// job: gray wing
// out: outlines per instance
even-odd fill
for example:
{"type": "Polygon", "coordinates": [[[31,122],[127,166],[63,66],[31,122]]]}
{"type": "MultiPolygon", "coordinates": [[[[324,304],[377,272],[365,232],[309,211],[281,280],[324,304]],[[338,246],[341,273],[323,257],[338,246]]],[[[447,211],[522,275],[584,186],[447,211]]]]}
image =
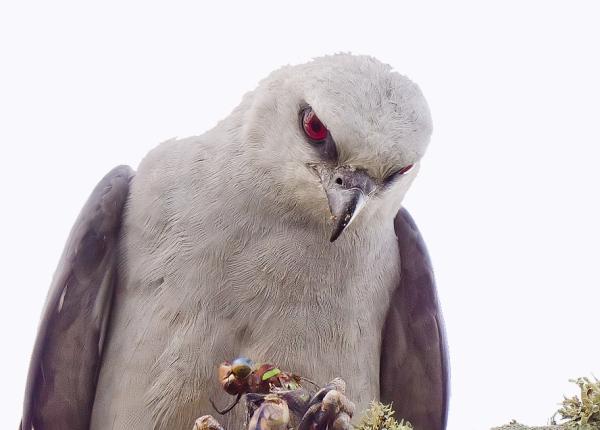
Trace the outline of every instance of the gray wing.
{"type": "Polygon", "coordinates": [[[74,429],[88,429],[90,420],[106,327],[115,279],[116,251],[123,209],[129,192],[129,183],[134,173],[128,166],[119,166],[106,175],[95,188],[82,210],[72,229],[53,279],[43,312],[31,360],[26,387],[21,425],[22,430],[74,429]]]}
{"type": "Polygon", "coordinates": [[[383,330],[380,370],[381,398],[384,403],[393,402],[397,417],[408,419],[414,426],[416,430],[442,430],[446,428],[449,391],[449,365],[443,320],[439,306],[431,263],[423,240],[412,218],[405,209],[401,209],[394,221],[395,230],[398,241],[401,263],[401,276],[400,283],[393,294],[383,330]]]}

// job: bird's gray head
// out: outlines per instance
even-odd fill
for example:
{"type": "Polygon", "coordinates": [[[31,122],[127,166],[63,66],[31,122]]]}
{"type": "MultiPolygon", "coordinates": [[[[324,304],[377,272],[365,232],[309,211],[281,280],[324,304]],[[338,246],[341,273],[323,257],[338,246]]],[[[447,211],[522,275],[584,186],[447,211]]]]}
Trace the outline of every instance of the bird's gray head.
{"type": "Polygon", "coordinates": [[[432,129],[428,106],[420,90],[413,82],[372,57],[339,54],[316,59],[306,64],[285,67],[272,73],[248,97],[242,132],[252,165],[268,183],[271,191],[264,198],[271,199],[293,211],[295,216],[311,222],[332,223],[331,241],[335,240],[357,215],[361,211],[360,221],[355,221],[356,228],[374,217],[393,216],[399,208],[403,197],[418,169],[418,164],[425,151],[432,129]]]}

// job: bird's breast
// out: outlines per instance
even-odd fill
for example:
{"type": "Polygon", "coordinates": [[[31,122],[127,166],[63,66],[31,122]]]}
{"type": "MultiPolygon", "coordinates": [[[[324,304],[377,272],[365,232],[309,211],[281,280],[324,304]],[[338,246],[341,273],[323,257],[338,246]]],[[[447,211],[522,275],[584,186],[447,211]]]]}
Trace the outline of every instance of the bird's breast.
{"type": "MultiPolygon", "coordinates": [[[[185,199],[167,199],[172,206],[149,212],[147,205],[137,204],[134,196],[127,215],[128,233],[123,242],[123,261],[111,324],[111,336],[105,357],[110,372],[103,372],[99,385],[103,399],[120,398],[118,414],[124,420],[143,411],[144,423],[157,428],[179,428],[200,415],[214,413],[208,399],[213,398],[221,404],[229,400],[217,384],[217,366],[223,361],[244,355],[256,361],[270,362],[323,384],[339,375],[348,382],[348,395],[362,407],[378,395],[380,334],[391,291],[398,282],[398,255],[393,235],[384,241],[354,238],[352,246],[343,243],[353,236],[343,237],[334,244],[329,243],[327,236],[298,225],[291,227],[285,223],[253,217],[206,203],[198,213],[188,209],[185,199]]],[[[97,414],[112,421],[114,411],[107,407],[97,414]]]]}

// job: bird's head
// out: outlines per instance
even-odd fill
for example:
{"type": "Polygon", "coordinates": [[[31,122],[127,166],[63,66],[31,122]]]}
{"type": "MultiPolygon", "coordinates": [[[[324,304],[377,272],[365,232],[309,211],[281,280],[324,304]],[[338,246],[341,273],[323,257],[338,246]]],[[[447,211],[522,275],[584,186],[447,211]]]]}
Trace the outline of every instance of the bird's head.
{"type": "Polygon", "coordinates": [[[331,241],[335,241],[351,222],[358,224],[374,217],[395,215],[406,191],[417,171],[419,162],[425,151],[432,129],[428,106],[419,88],[407,78],[395,72],[388,66],[371,57],[338,54],[316,59],[306,64],[285,67],[272,73],[251,95],[250,104],[244,115],[243,135],[253,165],[268,182],[269,191],[266,197],[276,199],[278,204],[293,209],[294,215],[312,221],[332,224],[331,241]]]}

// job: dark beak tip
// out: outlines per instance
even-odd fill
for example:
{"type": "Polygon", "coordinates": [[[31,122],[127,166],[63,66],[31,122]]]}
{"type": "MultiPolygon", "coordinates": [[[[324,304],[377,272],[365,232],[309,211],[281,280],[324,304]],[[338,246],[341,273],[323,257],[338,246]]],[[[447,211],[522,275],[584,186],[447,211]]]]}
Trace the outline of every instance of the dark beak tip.
{"type": "Polygon", "coordinates": [[[335,225],[332,233],[329,240],[332,243],[336,241],[341,235],[345,229],[346,225],[343,223],[339,223],[335,225]]]}

